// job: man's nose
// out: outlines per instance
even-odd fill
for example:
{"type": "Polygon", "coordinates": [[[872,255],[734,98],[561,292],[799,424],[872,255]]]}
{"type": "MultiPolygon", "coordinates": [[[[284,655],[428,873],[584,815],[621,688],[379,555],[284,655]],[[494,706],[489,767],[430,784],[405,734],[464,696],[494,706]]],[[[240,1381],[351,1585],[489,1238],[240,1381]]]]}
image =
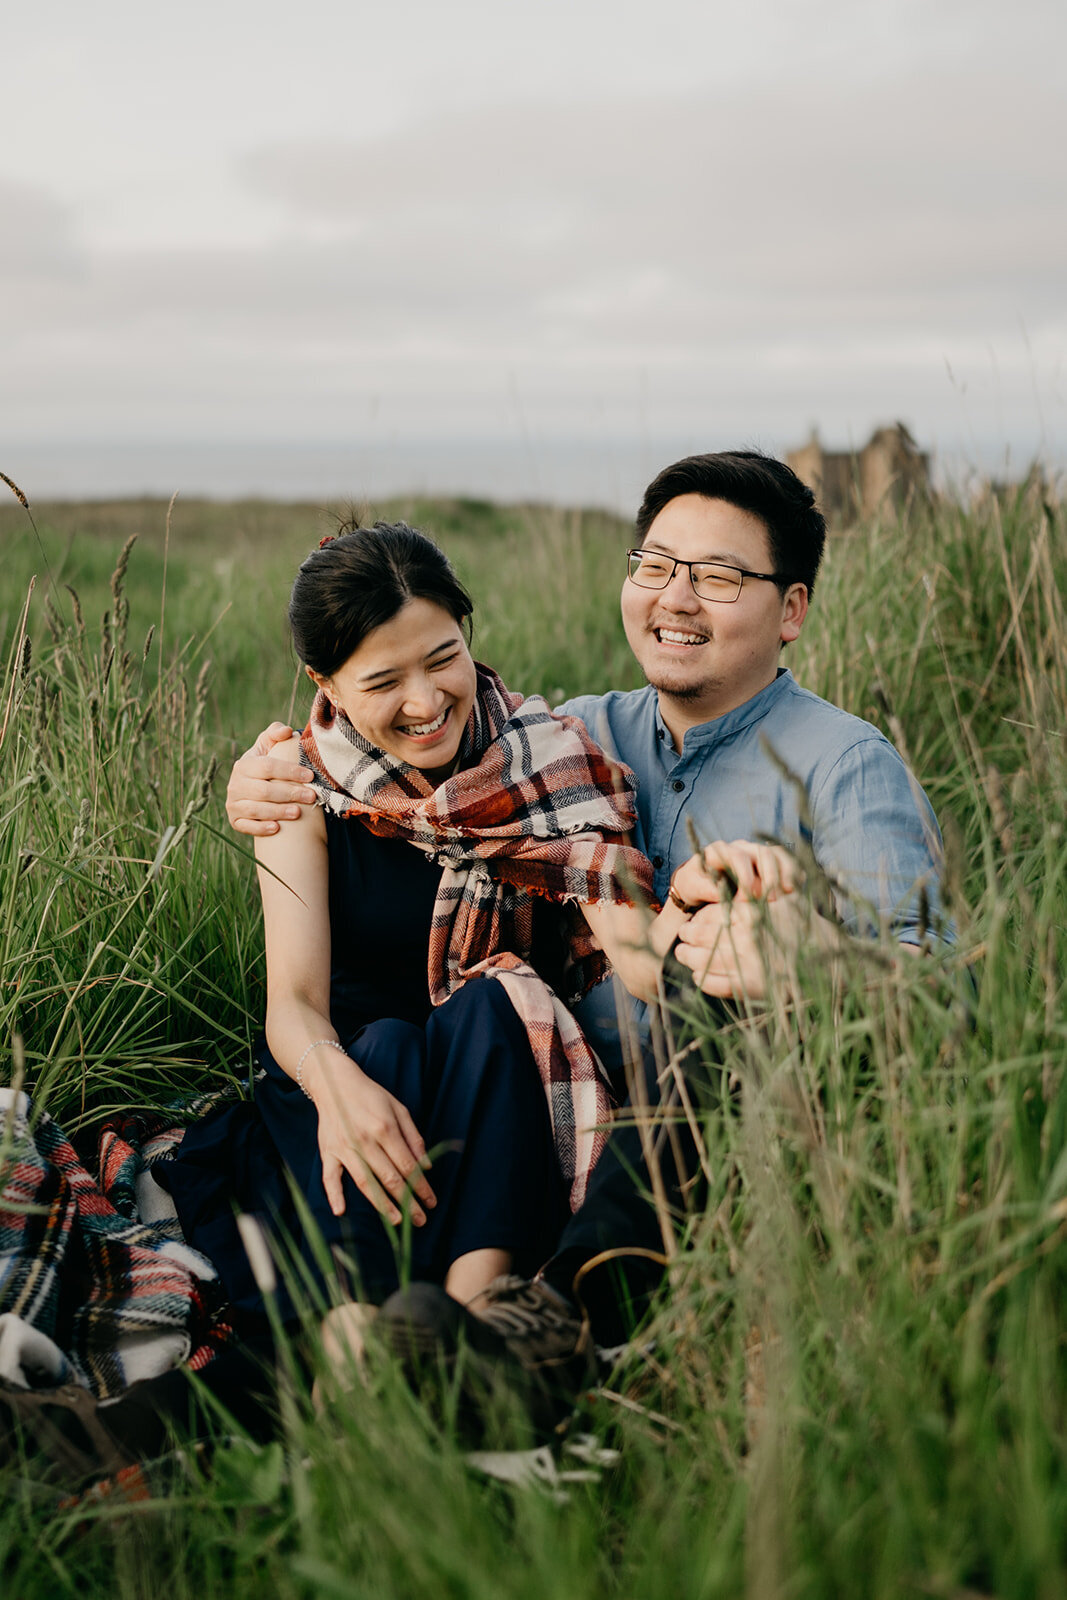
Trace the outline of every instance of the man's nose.
{"type": "Polygon", "coordinates": [[[699,609],[700,601],[692,585],[690,569],[686,566],[679,564],[662,592],[674,609],[694,610],[699,609]]]}

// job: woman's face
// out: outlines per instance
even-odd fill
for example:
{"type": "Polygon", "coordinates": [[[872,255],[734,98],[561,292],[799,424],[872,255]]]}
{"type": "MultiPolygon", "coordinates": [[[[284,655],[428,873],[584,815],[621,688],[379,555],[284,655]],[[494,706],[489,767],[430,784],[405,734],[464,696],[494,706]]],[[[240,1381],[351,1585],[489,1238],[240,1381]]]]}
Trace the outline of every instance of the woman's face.
{"type": "Polygon", "coordinates": [[[354,727],[376,747],[433,777],[446,775],[455,761],[476,690],[475,667],[459,623],[442,607],[425,599],[410,599],[394,617],[368,634],[354,654],[328,679],[307,668],[309,676],[347,716],[354,727]]]}

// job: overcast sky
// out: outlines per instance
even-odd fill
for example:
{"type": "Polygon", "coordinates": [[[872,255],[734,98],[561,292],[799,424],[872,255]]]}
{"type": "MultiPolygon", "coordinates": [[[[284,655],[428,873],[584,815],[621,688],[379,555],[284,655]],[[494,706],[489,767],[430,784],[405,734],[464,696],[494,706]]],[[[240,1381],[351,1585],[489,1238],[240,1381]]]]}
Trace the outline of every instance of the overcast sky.
{"type": "Polygon", "coordinates": [[[1035,453],[1067,465],[1067,7],[1058,0],[748,0],[744,7],[710,0],[376,0],[190,0],[166,9],[125,0],[37,0],[5,18],[5,73],[0,115],[0,467],[34,493],[122,490],[367,494],[405,487],[630,501],[650,472],[676,452],[746,442],[784,450],[817,423],[830,446],[862,442],[875,424],[900,417],[947,462],[1022,469],[1035,453]]]}

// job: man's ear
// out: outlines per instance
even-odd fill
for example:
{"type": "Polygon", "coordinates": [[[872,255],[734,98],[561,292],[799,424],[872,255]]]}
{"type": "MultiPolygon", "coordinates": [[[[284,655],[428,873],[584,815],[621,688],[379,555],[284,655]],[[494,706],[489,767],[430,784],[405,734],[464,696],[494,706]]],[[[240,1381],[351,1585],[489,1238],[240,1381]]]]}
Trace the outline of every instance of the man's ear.
{"type": "Polygon", "coordinates": [[[801,583],[793,583],[787,591],[784,601],[780,637],[783,644],[795,641],[801,631],[808,609],[808,593],[807,586],[801,583]]]}

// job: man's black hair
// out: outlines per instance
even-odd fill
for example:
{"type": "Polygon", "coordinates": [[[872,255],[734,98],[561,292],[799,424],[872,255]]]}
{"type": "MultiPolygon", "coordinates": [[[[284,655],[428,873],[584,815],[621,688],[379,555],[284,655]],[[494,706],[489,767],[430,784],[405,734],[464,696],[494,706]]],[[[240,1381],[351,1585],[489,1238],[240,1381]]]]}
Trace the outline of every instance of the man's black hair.
{"type": "Polygon", "coordinates": [[[815,502],[814,494],[787,465],[760,452],[742,450],[696,455],[682,459],[661,471],[648,487],[635,522],[640,544],[644,542],[654,519],[670,501],[686,493],[722,500],[759,518],[767,529],[774,573],[779,576],[779,589],[784,595],[791,581],[803,583],[811,595],[822,556],[826,537],[826,523],[815,502]]]}

